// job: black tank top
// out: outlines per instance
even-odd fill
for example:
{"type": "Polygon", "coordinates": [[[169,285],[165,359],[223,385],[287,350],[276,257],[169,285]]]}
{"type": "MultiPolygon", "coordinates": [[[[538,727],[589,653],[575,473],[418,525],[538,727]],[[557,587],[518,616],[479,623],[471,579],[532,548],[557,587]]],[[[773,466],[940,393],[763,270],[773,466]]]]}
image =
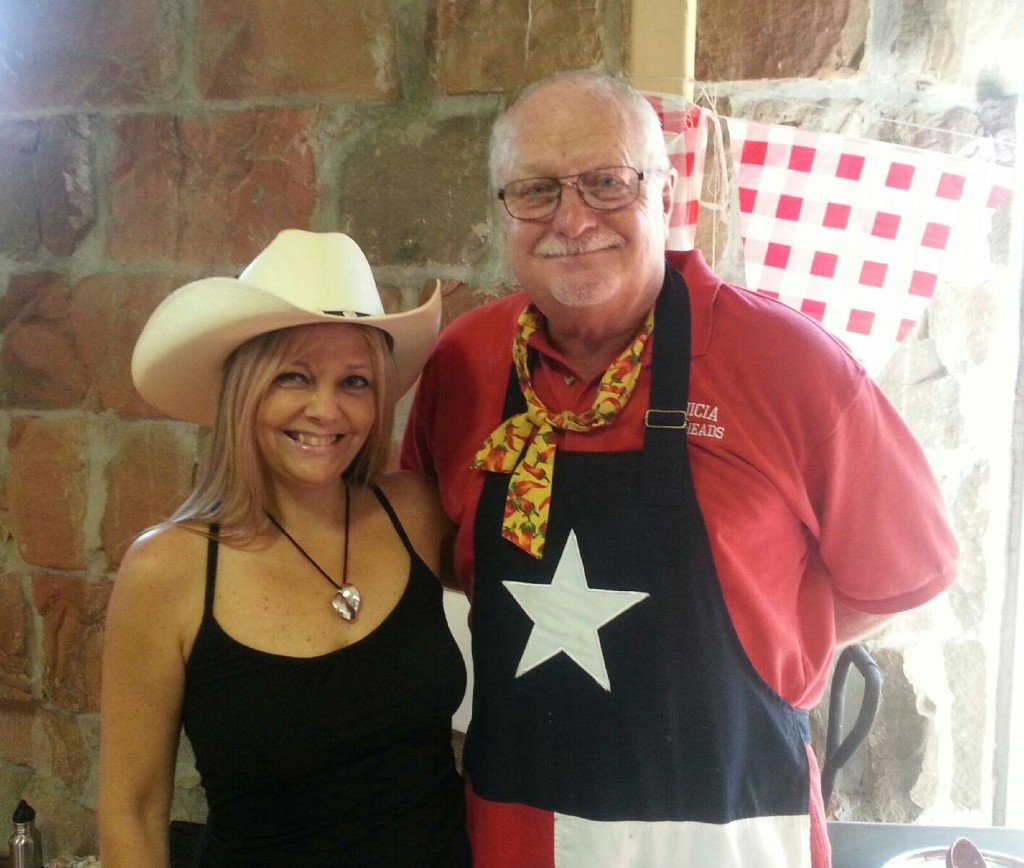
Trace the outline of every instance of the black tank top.
{"type": "Polygon", "coordinates": [[[310,659],[261,652],[237,642],[221,629],[213,614],[218,542],[209,543],[204,614],[186,669],[183,721],[206,793],[209,813],[198,865],[220,868],[380,866],[469,866],[462,782],[455,768],[451,744],[451,718],[463,696],[467,679],[462,659],[445,621],[440,583],[416,553],[388,501],[377,488],[373,489],[412,559],[407,587],[395,608],[373,632],[353,645],[310,659]]]}

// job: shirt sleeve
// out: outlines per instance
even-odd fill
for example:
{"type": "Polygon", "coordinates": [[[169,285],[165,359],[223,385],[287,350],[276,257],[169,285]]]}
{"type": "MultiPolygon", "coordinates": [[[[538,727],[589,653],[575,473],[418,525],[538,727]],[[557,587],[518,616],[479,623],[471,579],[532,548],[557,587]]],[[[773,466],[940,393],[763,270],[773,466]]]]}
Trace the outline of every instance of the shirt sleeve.
{"type": "Polygon", "coordinates": [[[809,452],[807,471],[809,488],[820,523],[819,550],[832,578],[835,596],[850,609],[869,614],[891,614],[921,605],[947,588],[955,578],[958,548],[937,482],[921,446],[887,398],[866,375],[831,431],[809,452]]]}
{"type": "Polygon", "coordinates": [[[434,398],[436,387],[435,365],[432,358],[428,362],[420,378],[413,400],[401,443],[400,456],[400,466],[404,469],[413,471],[432,479],[437,480],[437,472],[434,462],[430,432],[432,425],[432,417],[436,403],[434,398]]]}

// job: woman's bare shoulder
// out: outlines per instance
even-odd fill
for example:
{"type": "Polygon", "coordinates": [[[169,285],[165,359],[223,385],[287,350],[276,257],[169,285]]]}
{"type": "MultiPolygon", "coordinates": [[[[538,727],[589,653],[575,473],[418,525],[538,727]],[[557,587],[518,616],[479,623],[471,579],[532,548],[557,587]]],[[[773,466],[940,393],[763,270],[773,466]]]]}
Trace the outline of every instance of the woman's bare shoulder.
{"type": "Polygon", "coordinates": [[[158,649],[170,649],[168,653],[176,660],[185,660],[202,616],[204,598],[207,539],[200,533],[182,526],[164,524],[145,531],[132,543],[120,563],[109,604],[106,623],[107,643],[114,647],[145,649],[147,654],[156,654],[158,649]]]}
{"type": "Polygon", "coordinates": [[[152,592],[167,591],[189,585],[192,577],[202,577],[205,573],[205,562],[208,543],[208,537],[196,528],[182,525],[162,524],[149,529],[138,536],[125,553],[118,571],[118,583],[132,585],[139,593],[148,590],[152,592]]]}
{"type": "Polygon", "coordinates": [[[420,473],[416,473],[411,470],[394,470],[389,473],[383,473],[377,483],[385,494],[415,498],[420,497],[425,497],[433,500],[437,499],[437,483],[420,473]]]}
{"type": "Polygon", "coordinates": [[[405,470],[384,474],[378,482],[378,486],[387,498],[399,512],[412,510],[426,518],[437,518],[444,516],[437,488],[434,482],[419,474],[405,470]]]}
{"type": "Polygon", "coordinates": [[[429,479],[407,470],[385,475],[379,482],[379,487],[392,504],[414,547],[435,574],[446,584],[451,583],[450,547],[454,529],[443,509],[435,484],[429,479]]]}

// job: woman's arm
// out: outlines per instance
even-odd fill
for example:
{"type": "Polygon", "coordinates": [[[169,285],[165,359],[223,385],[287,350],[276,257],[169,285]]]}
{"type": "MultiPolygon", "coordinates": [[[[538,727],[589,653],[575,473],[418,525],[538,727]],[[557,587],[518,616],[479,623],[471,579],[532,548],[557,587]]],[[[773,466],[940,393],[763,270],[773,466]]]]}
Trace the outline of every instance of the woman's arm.
{"type": "Polygon", "coordinates": [[[183,698],[185,654],[182,641],[187,581],[183,581],[182,543],[188,549],[187,533],[173,527],[155,530],[135,543],[124,557],[111,597],[106,619],[101,700],[100,786],[99,809],[101,856],[104,868],[166,868],[169,864],[168,827],[183,698]]]}

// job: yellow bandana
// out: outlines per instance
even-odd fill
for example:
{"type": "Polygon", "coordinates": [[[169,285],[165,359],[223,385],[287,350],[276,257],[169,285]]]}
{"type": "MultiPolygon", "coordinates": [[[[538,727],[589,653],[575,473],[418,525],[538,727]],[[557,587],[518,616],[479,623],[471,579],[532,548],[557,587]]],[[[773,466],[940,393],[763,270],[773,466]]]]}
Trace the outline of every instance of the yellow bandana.
{"type": "Polygon", "coordinates": [[[528,364],[528,341],[538,327],[539,313],[532,304],[521,313],[513,345],[513,360],[527,409],[503,422],[486,440],[476,455],[473,466],[488,471],[512,474],[506,500],[502,536],[539,560],[542,556],[548,521],[556,448],[553,440],[554,428],[582,432],[611,423],[624,408],[634,389],[641,369],[640,358],[654,325],[653,308],[634,340],[610,366],[602,377],[592,408],[579,415],[571,412],[551,413],[536,397],[528,364]]]}

